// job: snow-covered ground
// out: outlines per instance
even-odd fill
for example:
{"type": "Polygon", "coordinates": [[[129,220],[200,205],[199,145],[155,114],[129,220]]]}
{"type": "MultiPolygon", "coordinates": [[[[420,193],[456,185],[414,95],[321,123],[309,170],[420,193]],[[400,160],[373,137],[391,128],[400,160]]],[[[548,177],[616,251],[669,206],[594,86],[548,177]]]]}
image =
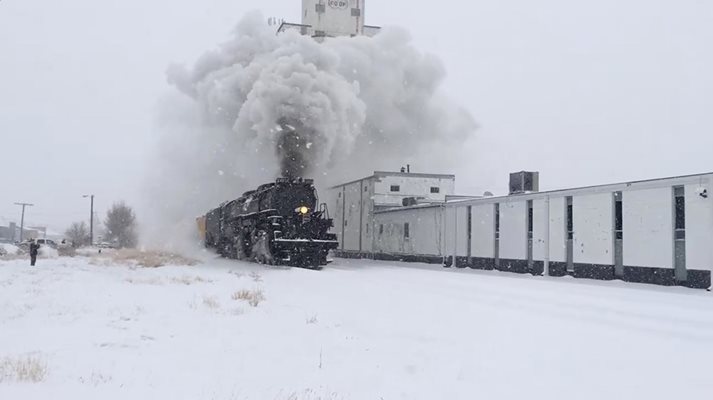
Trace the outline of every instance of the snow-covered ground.
{"type": "Polygon", "coordinates": [[[194,267],[180,266],[151,269],[108,265],[80,257],[43,260],[33,269],[26,260],[0,262],[0,399],[295,399],[668,399],[709,398],[713,392],[713,296],[705,291],[616,283],[528,277],[496,272],[444,270],[427,266],[341,260],[320,272],[297,269],[269,269],[257,265],[213,259],[194,267]],[[28,362],[39,382],[20,381],[13,367],[28,362]],[[264,299],[254,306],[239,298],[261,293],[264,299]]]}
{"type": "Polygon", "coordinates": [[[19,249],[17,246],[10,244],[4,243],[0,243],[0,255],[4,254],[8,254],[13,255],[17,253],[19,249]]]}

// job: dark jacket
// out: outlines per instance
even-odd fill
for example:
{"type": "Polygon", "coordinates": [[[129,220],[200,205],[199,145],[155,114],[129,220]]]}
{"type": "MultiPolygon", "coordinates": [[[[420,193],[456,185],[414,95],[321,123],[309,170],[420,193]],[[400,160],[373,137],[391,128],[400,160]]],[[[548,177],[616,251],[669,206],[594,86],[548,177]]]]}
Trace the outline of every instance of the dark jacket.
{"type": "Polygon", "coordinates": [[[38,254],[38,250],[39,252],[40,245],[35,243],[31,243],[30,246],[30,256],[32,257],[36,257],[38,254]]]}

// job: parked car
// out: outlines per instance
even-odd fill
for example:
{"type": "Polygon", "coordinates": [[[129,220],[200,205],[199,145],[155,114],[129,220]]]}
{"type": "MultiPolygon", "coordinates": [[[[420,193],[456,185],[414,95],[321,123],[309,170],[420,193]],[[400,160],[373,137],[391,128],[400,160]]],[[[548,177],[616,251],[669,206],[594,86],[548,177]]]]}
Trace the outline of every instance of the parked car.
{"type": "MultiPolygon", "coordinates": [[[[58,247],[58,245],[54,240],[50,239],[35,239],[35,242],[40,245],[40,247],[46,246],[55,249],[59,248],[58,247]]],[[[27,240],[20,243],[15,244],[21,251],[25,252],[25,253],[29,251],[30,242],[31,241],[27,240]]]]}
{"type": "Polygon", "coordinates": [[[36,242],[41,246],[47,246],[52,248],[55,249],[59,246],[57,244],[54,240],[48,239],[36,239],[36,242]]]}

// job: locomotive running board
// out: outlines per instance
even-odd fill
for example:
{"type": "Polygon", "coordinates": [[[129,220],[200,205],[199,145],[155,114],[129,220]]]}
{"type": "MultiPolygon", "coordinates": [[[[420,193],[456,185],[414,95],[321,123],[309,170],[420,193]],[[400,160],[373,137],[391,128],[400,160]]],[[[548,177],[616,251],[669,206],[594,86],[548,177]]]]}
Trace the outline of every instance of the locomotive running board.
{"type": "Polygon", "coordinates": [[[308,243],[321,244],[334,244],[338,245],[338,241],[330,240],[321,240],[299,239],[274,239],[275,242],[279,243],[302,244],[308,243]]]}

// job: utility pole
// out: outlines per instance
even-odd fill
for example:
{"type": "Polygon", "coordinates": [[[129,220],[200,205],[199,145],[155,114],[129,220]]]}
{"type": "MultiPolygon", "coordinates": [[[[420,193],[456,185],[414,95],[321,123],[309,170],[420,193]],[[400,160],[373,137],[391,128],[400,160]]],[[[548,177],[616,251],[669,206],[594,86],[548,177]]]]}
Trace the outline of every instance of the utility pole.
{"type": "Polygon", "coordinates": [[[93,245],[93,230],[94,210],[94,195],[93,194],[89,195],[83,195],[83,199],[89,197],[91,201],[90,210],[90,231],[89,246],[93,245]]]}
{"type": "MultiPolygon", "coordinates": [[[[25,208],[29,206],[29,207],[34,206],[34,204],[26,203],[14,203],[15,205],[22,206],[21,226],[20,238],[20,242],[24,241],[23,240],[24,230],[24,222],[25,208]]],[[[14,232],[13,235],[14,237],[14,232]]]]}

